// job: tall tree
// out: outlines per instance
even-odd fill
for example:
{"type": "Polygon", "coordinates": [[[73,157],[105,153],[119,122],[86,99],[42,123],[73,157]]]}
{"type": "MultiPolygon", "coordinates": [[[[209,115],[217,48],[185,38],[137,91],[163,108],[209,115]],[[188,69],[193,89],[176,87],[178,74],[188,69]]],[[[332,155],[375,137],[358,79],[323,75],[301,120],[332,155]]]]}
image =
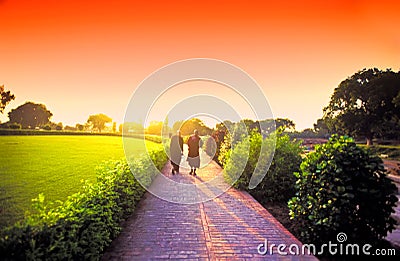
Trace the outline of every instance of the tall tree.
{"type": "Polygon", "coordinates": [[[90,115],[87,121],[87,123],[91,125],[93,129],[97,129],[100,133],[105,127],[105,124],[111,122],[112,122],[112,118],[111,118],[104,114],[97,114],[95,115],[90,115]]]}
{"type": "Polygon", "coordinates": [[[0,113],[3,113],[4,110],[6,105],[11,101],[15,99],[15,97],[14,95],[9,92],[11,91],[5,91],[4,86],[5,85],[1,85],[0,88],[1,101],[0,102],[0,113]]]}
{"type": "Polygon", "coordinates": [[[329,136],[329,129],[326,123],[323,119],[318,119],[316,123],[314,125],[314,130],[318,135],[325,136],[329,136]]]}
{"type": "Polygon", "coordinates": [[[23,128],[33,128],[43,126],[50,123],[50,119],[53,114],[48,110],[45,105],[41,104],[37,104],[32,102],[26,102],[26,103],[12,110],[8,113],[9,118],[11,123],[17,123],[21,124],[23,128]]]}
{"type": "Polygon", "coordinates": [[[383,71],[375,69],[363,69],[340,83],[335,89],[328,106],[324,108],[324,120],[331,132],[337,132],[341,134],[346,134],[358,137],[365,137],[368,145],[372,144],[373,138],[377,136],[383,136],[394,128],[399,128],[400,120],[400,106],[397,106],[397,100],[400,94],[400,73],[389,70],[383,71]]]}
{"type": "Polygon", "coordinates": [[[163,122],[161,121],[151,121],[149,125],[146,129],[146,133],[148,134],[157,135],[161,135],[162,130],[163,126],[163,122]]]}
{"type": "Polygon", "coordinates": [[[212,130],[207,126],[204,123],[204,122],[197,118],[191,118],[193,119],[186,120],[182,125],[180,130],[181,130],[182,135],[188,135],[193,134],[193,132],[196,128],[198,131],[200,136],[201,135],[207,135],[211,134],[212,130]]]}
{"type": "Polygon", "coordinates": [[[115,122],[113,122],[112,128],[112,132],[115,133],[116,131],[116,127],[117,123],[115,122]]]}
{"type": "Polygon", "coordinates": [[[172,133],[174,134],[180,129],[184,122],[184,120],[179,120],[175,122],[174,123],[172,127],[172,133]]]}
{"type": "Polygon", "coordinates": [[[77,130],[82,131],[83,131],[84,127],[84,125],[82,124],[77,123],[75,126],[77,130]]]}

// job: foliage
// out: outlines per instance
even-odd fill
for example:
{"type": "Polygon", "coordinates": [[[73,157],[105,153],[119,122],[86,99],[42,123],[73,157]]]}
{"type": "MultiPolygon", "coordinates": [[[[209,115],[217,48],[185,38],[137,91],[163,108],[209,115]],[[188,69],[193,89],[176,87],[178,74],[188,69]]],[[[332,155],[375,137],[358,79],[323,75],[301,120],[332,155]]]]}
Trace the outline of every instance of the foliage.
{"type": "Polygon", "coordinates": [[[93,129],[97,129],[100,133],[105,127],[105,124],[113,121],[112,120],[112,119],[106,115],[104,114],[97,114],[95,115],[90,115],[87,121],[87,123],[91,125],[93,129]]]}
{"type": "Polygon", "coordinates": [[[84,130],[84,125],[82,124],[77,123],[75,126],[77,130],[82,131],[84,130]]]}
{"type": "Polygon", "coordinates": [[[314,129],[314,130],[318,136],[323,137],[330,136],[329,134],[330,132],[328,127],[324,119],[318,119],[316,123],[313,125],[314,129]]]}
{"type": "Polygon", "coordinates": [[[115,133],[117,129],[116,126],[117,123],[115,122],[113,122],[112,127],[112,132],[115,133]]]}
{"type": "Polygon", "coordinates": [[[400,123],[400,106],[397,106],[397,98],[400,94],[400,72],[394,72],[390,70],[382,71],[375,68],[361,70],[342,82],[335,89],[328,106],[324,108],[324,121],[332,133],[346,134],[358,137],[366,137],[368,145],[372,143],[372,139],[377,136],[384,137],[388,134],[399,137],[400,133],[398,127],[400,123]]]}
{"type": "Polygon", "coordinates": [[[231,152],[231,141],[232,139],[230,134],[229,132],[224,135],[224,139],[222,143],[220,143],[218,158],[217,162],[223,167],[225,167],[226,164],[231,152]]]}
{"type": "Polygon", "coordinates": [[[224,129],[217,129],[209,136],[205,143],[205,153],[206,151],[207,155],[212,156],[214,160],[218,160],[218,159],[220,152],[221,145],[224,141],[225,136],[227,131],[224,129]]]}
{"type": "Polygon", "coordinates": [[[131,172],[131,168],[135,175],[154,177],[155,170],[147,167],[151,160],[155,160],[157,167],[161,167],[167,159],[164,150],[160,149],[138,159],[130,166],[125,161],[108,162],[99,167],[97,182],[93,184],[86,183],[83,192],[74,194],[55,208],[48,209],[44,201],[44,197],[41,193],[38,198],[33,201],[37,212],[29,216],[22,222],[3,232],[0,238],[0,252],[3,259],[36,259],[63,260],[96,260],[100,258],[103,251],[119,233],[121,229],[121,223],[133,210],[145,191],[143,187],[137,182],[131,172]]]}
{"type": "Polygon", "coordinates": [[[10,122],[17,123],[21,124],[23,128],[33,128],[43,126],[50,123],[49,119],[50,119],[53,114],[48,110],[45,105],[41,104],[37,104],[32,102],[26,102],[26,103],[16,108],[11,110],[8,114],[10,122]]]}
{"type": "Polygon", "coordinates": [[[161,121],[151,121],[148,127],[146,128],[145,133],[147,134],[161,136],[163,127],[163,122],[161,121]]]}
{"type": "Polygon", "coordinates": [[[217,130],[214,136],[219,134],[218,138],[213,137],[217,142],[216,154],[215,159],[221,166],[225,165],[230,153],[231,148],[248,136],[254,131],[260,133],[264,137],[266,137],[272,133],[277,129],[288,130],[293,131],[295,127],[295,123],[289,119],[278,118],[276,119],[267,119],[259,121],[254,121],[250,119],[244,119],[238,122],[232,122],[228,120],[225,121],[216,125],[217,130]]]}
{"type": "MultiPolygon", "coordinates": [[[[181,134],[184,135],[189,135],[193,134],[193,131],[197,129],[199,133],[200,136],[209,135],[211,134],[212,130],[204,124],[204,122],[197,118],[193,118],[183,122],[180,127],[181,134]]],[[[175,124],[174,125],[176,128],[175,124]]]]}
{"type": "Polygon", "coordinates": [[[295,129],[295,123],[291,120],[287,118],[276,118],[275,121],[276,129],[281,128],[283,128],[284,131],[294,131],[295,129]]]}
{"type": "Polygon", "coordinates": [[[78,129],[76,127],[67,125],[64,127],[64,130],[69,131],[77,131],[78,129]]]}
{"type": "Polygon", "coordinates": [[[63,125],[60,121],[56,126],[55,128],[58,132],[59,131],[63,129],[63,125]]]}
{"type": "Polygon", "coordinates": [[[5,91],[4,85],[0,85],[0,98],[1,96],[0,105],[0,113],[3,113],[4,110],[6,105],[11,101],[15,99],[15,96],[9,91],[5,91]]]}
{"type": "Polygon", "coordinates": [[[8,128],[13,129],[21,129],[22,127],[22,125],[18,123],[11,123],[7,124],[8,128]]]}
{"type": "MultiPolygon", "coordinates": [[[[291,140],[289,136],[281,132],[283,129],[281,128],[273,134],[275,141],[275,150],[271,165],[267,169],[267,157],[262,155],[261,162],[261,170],[263,173],[267,173],[262,182],[254,189],[249,192],[260,202],[263,203],[269,201],[276,201],[287,202],[295,193],[295,185],[296,179],[293,173],[298,170],[302,160],[301,155],[303,151],[300,141],[291,140]]],[[[270,137],[263,140],[272,146],[273,141],[271,141],[272,137],[270,137]]]]}
{"type": "Polygon", "coordinates": [[[44,130],[50,131],[51,129],[51,128],[50,124],[47,124],[42,127],[44,130]]]}
{"type": "Polygon", "coordinates": [[[171,131],[173,134],[177,133],[178,129],[179,131],[181,127],[185,121],[184,120],[180,120],[175,122],[174,123],[172,127],[171,131]]]}
{"type": "Polygon", "coordinates": [[[290,216],[301,229],[301,236],[304,241],[319,244],[334,240],[339,232],[346,233],[349,242],[365,243],[374,244],[392,230],[395,222],[390,215],[397,200],[395,195],[397,188],[386,176],[382,161],[379,157],[372,155],[369,151],[357,146],[351,138],[333,135],[327,143],[316,147],[316,152],[308,154],[301,165],[301,171],[294,174],[297,178],[296,187],[296,196],[289,200],[290,216]]]}
{"type": "Polygon", "coordinates": [[[244,189],[248,190],[250,179],[253,174],[266,174],[261,183],[255,188],[249,191],[256,199],[262,203],[269,201],[286,201],[294,195],[295,177],[292,172],[299,170],[299,166],[301,162],[301,155],[302,150],[300,141],[291,141],[288,135],[283,133],[283,128],[281,128],[269,136],[263,139],[261,134],[257,132],[252,132],[250,136],[237,144],[230,153],[225,166],[225,177],[231,184],[236,179],[234,185],[240,189],[244,189]],[[242,174],[240,170],[243,166],[243,162],[245,159],[248,152],[248,160],[242,174]],[[275,153],[271,163],[269,165],[273,151],[272,149],[275,144],[275,153]],[[259,173],[254,173],[258,162],[260,165],[259,173]],[[260,152],[262,144],[268,149],[260,152]]]}

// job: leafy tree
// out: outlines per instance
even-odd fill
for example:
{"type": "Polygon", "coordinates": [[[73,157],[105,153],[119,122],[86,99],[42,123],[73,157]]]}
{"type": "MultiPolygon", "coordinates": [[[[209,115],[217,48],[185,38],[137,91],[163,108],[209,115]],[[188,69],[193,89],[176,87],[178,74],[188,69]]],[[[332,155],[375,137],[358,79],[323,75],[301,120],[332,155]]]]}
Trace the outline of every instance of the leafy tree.
{"type": "Polygon", "coordinates": [[[51,126],[50,122],[49,124],[47,124],[43,126],[42,125],[42,129],[49,131],[52,129],[51,126]]]}
{"type": "Polygon", "coordinates": [[[26,102],[26,103],[12,110],[8,114],[11,123],[17,123],[21,124],[23,128],[33,128],[43,126],[50,123],[49,119],[54,115],[48,110],[45,105],[41,104],[37,104],[32,102],[26,102]]]}
{"type": "Polygon", "coordinates": [[[63,125],[62,122],[60,122],[56,125],[55,129],[60,131],[61,130],[63,129],[63,125]]]}
{"type": "Polygon", "coordinates": [[[116,122],[113,122],[112,128],[112,132],[115,133],[116,131],[116,122]]]}
{"type": "Polygon", "coordinates": [[[100,132],[105,128],[105,124],[111,122],[112,122],[112,118],[111,118],[104,114],[98,114],[94,115],[90,115],[87,121],[87,123],[91,125],[92,127],[92,128],[96,129],[100,132]]]}
{"type": "Polygon", "coordinates": [[[291,120],[287,118],[277,118],[276,120],[275,118],[276,129],[277,129],[283,126],[284,130],[294,131],[295,129],[295,125],[294,121],[291,120]]]}
{"type": "Polygon", "coordinates": [[[368,145],[372,144],[372,139],[377,136],[384,136],[386,132],[398,127],[400,123],[400,106],[398,106],[400,97],[400,73],[389,70],[383,71],[375,69],[363,69],[340,83],[335,89],[328,106],[324,108],[324,121],[332,132],[336,132],[340,134],[346,134],[358,137],[365,137],[368,145]]]}
{"type": "Polygon", "coordinates": [[[8,127],[11,129],[21,129],[22,128],[21,124],[17,123],[12,123],[8,124],[8,127]]]}
{"type": "Polygon", "coordinates": [[[0,113],[3,113],[4,110],[6,105],[11,101],[15,99],[15,97],[14,95],[9,92],[11,91],[5,91],[4,86],[5,85],[0,85],[0,94],[1,98],[0,105],[0,113]]]}
{"type": "Polygon", "coordinates": [[[216,124],[216,128],[217,130],[221,130],[226,131],[230,129],[233,130],[235,123],[229,120],[225,120],[221,123],[216,124]]]}
{"type": "Polygon", "coordinates": [[[178,121],[177,121],[173,124],[172,129],[173,130],[171,130],[174,135],[178,130],[180,130],[181,127],[185,121],[184,120],[180,120],[178,121]]]}
{"type": "Polygon", "coordinates": [[[77,130],[82,131],[83,131],[84,127],[84,125],[82,124],[77,123],[75,126],[77,130]]]}
{"type": "Polygon", "coordinates": [[[314,125],[314,130],[317,134],[321,136],[325,136],[329,135],[329,129],[326,123],[323,119],[318,119],[316,123],[314,125]]]}
{"type": "Polygon", "coordinates": [[[181,130],[182,135],[191,135],[196,128],[199,132],[199,135],[207,135],[211,134],[212,130],[204,124],[204,122],[197,118],[191,118],[193,119],[186,120],[182,125],[180,130],[181,130]]]}
{"type": "Polygon", "coordinates": [[[77,131],[77,128],[72,126],[66,125],[64,128],[64,130],[69,131],[77,131]]]}
{"type": "Polygon", "coordinates": [[[163,122],[161,121],[151,121],[149,125],[146,129],[146,132],[147,134],[158,135],[160,136],[162,131],[163,126],[163,122]]]}
{"type": "Polygon", "coordinates": [[[161,134],[165,137],[168,137],[169,133],[170,135],[171,129],[169,126],[169,124],[168,115],[163,123],[161,134]]]}

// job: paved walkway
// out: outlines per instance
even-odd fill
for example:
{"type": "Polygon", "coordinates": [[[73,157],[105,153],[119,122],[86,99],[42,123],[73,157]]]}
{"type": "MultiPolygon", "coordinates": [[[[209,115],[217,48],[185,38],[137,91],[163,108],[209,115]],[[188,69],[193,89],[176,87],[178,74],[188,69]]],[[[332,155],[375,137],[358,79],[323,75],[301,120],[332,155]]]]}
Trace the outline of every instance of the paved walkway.
{"type": "MultiPolygon", "coordinates": [[[[127,222],[121,234],[112,244],[104,255],[102,260],[148,260],[171,259],[208,260],[245,260],[252,259],[301,260],[316,259],[312,256],[278,256],[276,247],[272,248],[276,254],[263,256],[258,253],[257,247],[267,239],[269,245],[274,244],[299,245],[301,250],[301,243],[289,232],[265,209],[247,193],[230,188],[223,181],[221,168],[212,160],[207,166],[199,170],[197,177],[190,176],[187,169],[183,169],[182,174],[170,175],[171,167],[169,163],[163,169],[164,177],[158,176],[152,185],[162,188],[166,177],[179,183],[194,184],[207,184],[206,181],[217,180],[206,186],[199,186],[195,193],[216,193],[221,195],[209,201],[193,204],[184,204],[170,203],[147,192],[135,212],[127,222]],[[227,190],[224,194],[220,194],[221,190],[227,190]]],[[[180,191],[169,186],[165,192],[179,197],[180,191]]]]}
{"type": "Polygon", "coordinates": [[[389,179],[390,177],[395,183],[398,189],[398,193],[397,194],[398,200],[396,204],[395,211],[392,215],[397,222],[397,224],[395,228],[392,232],[387,235],[386,240],[388,240],[391,244],[400,249],[400,178],[397,176],[389,175],[389,179]]]}

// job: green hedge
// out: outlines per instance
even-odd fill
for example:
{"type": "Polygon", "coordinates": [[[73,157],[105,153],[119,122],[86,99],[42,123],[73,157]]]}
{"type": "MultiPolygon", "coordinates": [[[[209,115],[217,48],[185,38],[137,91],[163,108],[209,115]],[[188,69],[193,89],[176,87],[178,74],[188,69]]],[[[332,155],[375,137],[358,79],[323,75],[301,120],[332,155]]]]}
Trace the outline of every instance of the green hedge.
{"type": "Polygon", "coordinates": [[[21,136],[24,135],[86,135],[107,136],[121,136],[121,134],[117,133],[96,133],[81,131],[69,131],[61,130],[63,131],[57,130],[44,130],[24,129],[0,129],[0,136],[15,135],[21,136]]]}
{"type": "MultiPolygon", "coordinates": [[[[23,129],[0,129],[0,136],[17,136],[40,135],[68,135],[91,136],[121,136],[121,133],[104,133],[79,131],[53,130],[43,130],[23,129]]],[[[157,143],[162,143],[162,138],[161,136],[146,134],[130,134],[124,136],[134,138],[143,139],[157,143]]]]}
{"type": "Polygon", "coordinates": [[[300,141],[292,141],[287,134],[283,133],[283,129],[279,129],[264,139],[258,132],[252,132],[250,136],[239,142],[231,149],[226,154],[226,162],[224,168],[224,176],[228,183],[242,190],[246,190],[262,204],[270,201],[279,202],[287,202],[295,193],[295,186],[296,178],[292,172],[298,171],[302,160],[301,157],[302,150],[300,141]],[[263,179],[258,186],[253,189],[248,188],[252,174],[257,175],[261,174],[265,175],[263,179]],[[257,163],[261,164],[258,173],[254,173],[257,163]],[[260,158],[260,151],[263,144],[267,149],[263,151],[260,158]],[[271,157],[271,153],[275,153],[270,165],[268,164],[271,157]],[[271,151],[275,145],[275,152],[271,151]],[[248,161],[245,160],[248,153],[248,161]]]}
{"type": "Polygon", "coordinates": [[[167,160],[164,150],[160,149],[132,162],[131,167],[124,161],[106,162],[98,168],[98,175],[97,182],[93,184],[86,183],[82,192],[71,195],[65,202],[58,202],[60,206],[48,208],[43,195],[33,200],[36,213],[30,215],[23,221],[3,231],[0,237],[0,258],[7,260],[23,259],[78,260],[99,260],[104,250],[121,231],[121,222],[132,213],[145,191],[132,174],[131,169],[141,181],[146,180],[144,186],[148,186],[154,178],[157,172],[155,168],[161,169],[167,160]]]}

